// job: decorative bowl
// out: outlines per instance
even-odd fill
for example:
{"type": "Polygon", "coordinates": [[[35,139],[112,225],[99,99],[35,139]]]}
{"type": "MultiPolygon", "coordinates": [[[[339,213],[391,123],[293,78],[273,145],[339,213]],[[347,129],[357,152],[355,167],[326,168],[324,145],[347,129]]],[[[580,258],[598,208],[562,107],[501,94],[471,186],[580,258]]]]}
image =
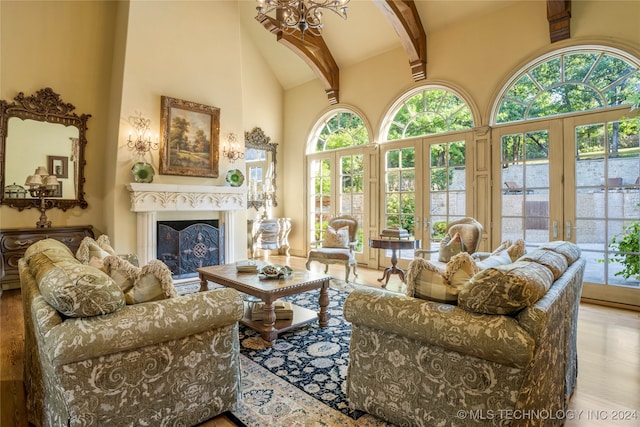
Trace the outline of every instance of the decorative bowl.
{"type": "Polygon", "coordinates": [[[131,169],[135,182],[148,183],[152,183],[155,173],[154,169],[153,169],[152,165],[146,162],[136,162],[131,169]]]}
{"type": "Polygon", "coordinates": [[[241,186],[244,182],[245,177],[241,170],[237,169],[229,170],[226,176],[226,182],[227,182],[233,187],[237,187],[241,186]]]}
{"type": "Polygon", "coordinates": [[[289,266],[282,266],[282,267],[274,265],[266,265],[260,270],[260,274],[269,279],[273,279],[280,278],[290,275],[293,271],[289,266]]]}

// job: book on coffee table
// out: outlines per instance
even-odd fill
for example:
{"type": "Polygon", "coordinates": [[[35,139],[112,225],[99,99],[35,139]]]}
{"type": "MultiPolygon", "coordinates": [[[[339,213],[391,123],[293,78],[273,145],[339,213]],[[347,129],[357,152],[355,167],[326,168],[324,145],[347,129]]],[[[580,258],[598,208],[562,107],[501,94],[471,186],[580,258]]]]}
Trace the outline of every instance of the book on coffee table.
{"type": "MultiPolygon", "coordinates": [[[[276,320],[287,319],[293,319],[293,308],[290,302],[284,301],[275,301],[273,304],[276,317],[276,320]]],[[[263,320],[264,316],[263,306],[264,304],[262,301],[257,303],[253,304],[251,315],[251,320],[263,320]]]]}
{"type": "Polygon", "coordinates": [[[258,267],[254,261],[240,261],[236,263],[236,268],[239,273],[258,273],[258,267]]]}

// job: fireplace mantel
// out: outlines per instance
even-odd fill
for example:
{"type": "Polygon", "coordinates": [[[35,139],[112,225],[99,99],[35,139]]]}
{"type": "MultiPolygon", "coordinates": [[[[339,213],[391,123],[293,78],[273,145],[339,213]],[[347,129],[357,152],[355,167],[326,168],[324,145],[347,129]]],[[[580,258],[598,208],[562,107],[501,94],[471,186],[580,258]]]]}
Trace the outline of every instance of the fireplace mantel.
{"type": "Polygon", "coordinates": [[[227,234],[225,245],[225,259],[229,262],[234,262],[234,242],[245,240],[233,238],[234,218],[233,211],[246,210],[247,200],[246,187],[187,185],[138,183],[130,183],[125,186],[130,193],[131,205],[131,211],[137,212],[137,254],[141,263],[145,264],[156,258],[157,228],[157,212],[181,212],[192,211],[219,212],[227,234]]]}

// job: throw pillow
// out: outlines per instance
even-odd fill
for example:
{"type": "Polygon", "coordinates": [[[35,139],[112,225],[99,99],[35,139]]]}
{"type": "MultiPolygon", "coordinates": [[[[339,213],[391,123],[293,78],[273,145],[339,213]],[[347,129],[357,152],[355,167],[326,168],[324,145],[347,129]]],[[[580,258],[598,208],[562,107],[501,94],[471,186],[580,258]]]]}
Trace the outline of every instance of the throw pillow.
{"type": "Polygon", "coordinates": [[[147,265],[142,267],[134,280],[133,287],[125,294],[126,304],[134,304],[165,299],[178,297],[179,296],[174,287],[171,271],[165,264],[158,260],[152,260],[147,265]]]}
{"type": "Polygon", "coordinates": [[[555,281],[565,272],[568,267],[568,263],[566,259],[563,255],[547,249],[538,249],[530,253],[524,255],[517,261],[533,261],[546,267],[552,272],[555,281]]]}
{"type": "Polygon", "coordinates": [[[139,274],[141,269],[135,266],[128,261],[118,256],[109,255],[103,260],[105,271],[115,282],[125,294],[132,289],[135,281],[139,274]]]}
{"type": "Polygon", "coordinates": [[[456,296],[461,288],[462,288],[473,275],[479,271],[471,255],[465,252],[461,252],[451,258],[451,259],[447,264],[445,269],[444,278],[448,284],[456,289],[456,296]]]}
{"type": "Polygon", "coordinates": [[[548,249],[563,255],[567,260],[569,266],[578,259],[581,255],[581,251],[580,247],[575,244],[571,242],[563,241],[554,241],[545,244],[540,247],[543,249],[548,249]]]}
{"type": "Polygon", "coordinates": [[[460,235],[457,233],[451,237],[447,236],[442,240],[439,251],[439,256],[438,260],[445,263],[450,261],[451,257],[463,251],[464,247],[460,235]]]}
{"type": "Polygon", "coordinates": [[[80,244],[76,253],[76,258],[83,264],[89,264],[92,257],[103,259],[111,254],[102,248],[100,246],[93,238],[89,237],[85,237],[80,244]]]}
{"type": "Polygon", "coordinates": [[[518,239],[510,246],[506,249],[506,251],[509,255],[512,261],[513,262],[514,262],[519,258],[526,253],[525,243],[523,239],[518,239]]]}
{"type": "Polygon", "coordinates": [[[51,253],[58,253],[60,258],[71,257],[75,259],[75,257],[70,249],[63,243],[55,239],[48,238],[41,240],[37,241],[30,245],[25,251],[23,257],[26,262],[30,262],[31,257],[38,253],[44,252],[51,253]]]}
{"type": "Polygon", "coordinates": [[[504,249],[503,251],[499,252],[488,257],[476,263],[477,267],[481,270],[483,270],[487,268],[496,267],[500,265],[504,265],[512,263],[511,257],[509,255],[504,249]]]}
{"type": "Polygon", "coordinates": [[[328,248],[349,248],[349,227],[347,226],[337,229],[337,230],[330,226],[327,226],[326,229],[323,243],[323,247],[328,248]]]}
{"type": "Polygon", "coordinates": [[[111,255],[117,255],[115,251],[111,245],[109,237],[107,235],[103,234],[96,239],[96,243],[97,243],[99,247],[111,255]]]}
{"type": "Polygon", "coordinates": [[[68,317],[88,317],[112,313],[122,308],[125,304],[124,296],[122,292],[112,279],[103,272],[90,266],[81,264],[74,261],[62,261],[54,263],[38,280],[38,287],[44,299],[59,312],[68,317]]]}
{"type": "Polygon", "coordinates": [[[461,288],[477,270],[474,262],[468,253],[461,253],[454,256],[448,264],[443,268],[429,261],[422,258],[416,258],[409,263],[406,279],[407,288],[406,295],[411,297],[449,304],[457,304],[458,294],[461,288]]]}
{"type": "Polygon", "coordinates": [[[458,305],[466,310],[479,313],[507,315],[514,314],[526,307],[533,305],[544,296],[554,281],[552,272],[544,266],[533,262],[518,261],[514,263],[486,269],[481,271],[472,277],[469,281],[460,291],[458,297],[458,305]]]}

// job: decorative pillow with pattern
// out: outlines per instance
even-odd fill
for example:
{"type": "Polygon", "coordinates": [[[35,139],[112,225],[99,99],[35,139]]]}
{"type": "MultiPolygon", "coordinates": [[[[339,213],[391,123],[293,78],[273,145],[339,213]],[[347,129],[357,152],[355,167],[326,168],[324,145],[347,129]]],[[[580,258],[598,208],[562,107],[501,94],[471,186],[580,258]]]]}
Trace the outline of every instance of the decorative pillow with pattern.
{"type": "Polygon", "coordinates": [[[112,313],[122,308],[125,304],[124,294],[113,280],[103,272],[90,266],[81,264],[76,261],[61,261],[45,266],[46,254],[35,254],[30,263],[30,269],[33,262],[37,263],[39,267],[43,268],[42,273],[36,276],[39,289],[44,299],[59,312],[68,317],[88,317],[112,313]]]}
{"type": "Polygon", "coordinates": [[[545,266],[551,271],[555,281],[565,272],[568,267],[567,259],[561,254],[555,252],[549,249],[538,249],[530,253],[524,255],[517,261],[531,261],[545,266]]]}
{"type": "Polygon", "coordinates": [[[349,248],[349,227],[347,226],[337,229],[337,230],[330,226],[327,226],[324,237],[323,245],[321,245],[325,248],[349,248]]]}
{"type": "Polygon", "coordinates": [[[525,243],[523,239],[518,239],[510,246],[506,249],[506,251],[509,255],[512,261],[513,262],[514,262],[526,253],[525,243]]]}
{"type": "Polygon", "coordinates": [[[540,248],[544,249],[548,249],[563,255],[567,260],[569,266],[578,259],[581,255],[581,251],[580,247],[575,244],[571,242],[563,241],[555,241],[544,244],[540,248]]]}
{"type": "Polygon", "coordinates": [[[41,240],[37,241],[30,245],[25,251],[23,256],[24,260],[28,263],[33,255],[39,253],[46,252],[51,254],[56,253],[58,254],[60,259],[71,257],[71,258],[75,259],[75,257],[71,250],[63,243],[55,239],[48,238],[41,240]]]}
{"type": "Polygon", "coordinates": [[[409,265],[406,278],[407,287],[406,292],[406,296],[449,304],[457,304],[458,293],[461,288],[477,270],[474,262],[468,253],[460,253],[453,257],[449,263],[443,268],[429,261],[422,258],[415,258],[409,265]]]}
{"type": "Polygon", "coordinates": [[[128,261],[118,256],[109,255],[102,260],[104,264],[104,270],[116,283],[125,294],[131,290],[137,277],[139,276],[141,269],[128,261]]]}
{"type": "Polygon", "coordinates": [[[110,255],[116,255],[111,253],[110,253],[101,247],[97,242],[97,241],[90,237],[85,237],[82,241],[78,248],[76,252],[76,258],[83,264],[89,264],[93,256],[99,259],[103,259],[110,255]]]}
{"type": "Polygon", "coordinates": [[[165,264],[158,260],[152,260],[147,265],[142,267],[134,280],[133,287],[125,294],[126,304],[134,304],[165,299],[178,297],[179,296],[174,286],[171,271],[165,264]]]}
{"type": "Polygon", "coordinates": [[[461,237],[457,232],[452,237],[448,236],[444,238],[441,242],[439,252],[439,256],[438,260],[441,262],[449,262],[452,257],[457,254],[462,252],[464,248],[461,237]]]}
{"type": "Polygon", "coordinates": [[[544,296],[554,281],[553,275],[549,269],[542,265],[534,262],[519,261],[511,264],[485,269],[474,275],[460,291],[458,297],[458,305],[469,311],[487,314],[497,314],[504,315],[514,314],[526,307],[533,305],[544,296]]]}

